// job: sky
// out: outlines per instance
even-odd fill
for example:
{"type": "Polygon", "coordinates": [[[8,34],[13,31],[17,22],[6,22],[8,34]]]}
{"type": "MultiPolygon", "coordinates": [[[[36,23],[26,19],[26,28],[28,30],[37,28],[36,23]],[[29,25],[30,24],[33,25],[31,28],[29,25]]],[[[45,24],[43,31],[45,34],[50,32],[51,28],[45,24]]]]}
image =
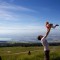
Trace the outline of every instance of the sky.
{"type": "MultiPolygon", "coordinates": [[[[55,24],[59,24],[60,26],[60,0],[0,0],[0,35],[10,34],[10,35],[14,34],[18,35],[25,34],[29,34],[33,33],[31,34],[38,33],[36,34],[41,33],[42,33],[46,31],[45,24],[46,21],[50,21],[48,22],[55,24]]],[[[60,33],[60,27],[58,27],[55,29],[51,31],[54,32],[54,31],[58,33],[60,33]]]]}

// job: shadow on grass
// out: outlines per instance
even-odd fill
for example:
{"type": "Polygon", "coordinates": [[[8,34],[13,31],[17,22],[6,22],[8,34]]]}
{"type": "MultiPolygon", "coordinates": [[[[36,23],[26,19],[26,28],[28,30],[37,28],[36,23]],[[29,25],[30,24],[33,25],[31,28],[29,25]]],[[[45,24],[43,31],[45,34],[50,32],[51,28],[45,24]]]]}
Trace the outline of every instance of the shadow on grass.
{"type": "Polygon", "coordinates": [[[60,60],[60,57],[55,57],[50,60],[60,60]]]}

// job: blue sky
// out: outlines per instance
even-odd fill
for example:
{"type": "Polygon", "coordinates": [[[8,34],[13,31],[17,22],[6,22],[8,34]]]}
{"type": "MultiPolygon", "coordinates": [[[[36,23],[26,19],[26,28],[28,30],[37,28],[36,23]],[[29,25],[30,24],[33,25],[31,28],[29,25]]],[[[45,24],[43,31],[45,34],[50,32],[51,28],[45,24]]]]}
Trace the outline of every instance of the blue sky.
{"type": "MultiPolygon", "coordinates": [[[[60,0],[0,0],[0,34],[17,34],[18,35],[22,33],[22,34],[25,33],[32,33],[45,32],[46,31],[45,26],[45,22],[48,21],[51,23],[56,24],[56,23],[60,25],[60,0]]],[[[55,31],[59,33],[60,29],[60,27],[58,27],[53,31],[55,31]]]]}

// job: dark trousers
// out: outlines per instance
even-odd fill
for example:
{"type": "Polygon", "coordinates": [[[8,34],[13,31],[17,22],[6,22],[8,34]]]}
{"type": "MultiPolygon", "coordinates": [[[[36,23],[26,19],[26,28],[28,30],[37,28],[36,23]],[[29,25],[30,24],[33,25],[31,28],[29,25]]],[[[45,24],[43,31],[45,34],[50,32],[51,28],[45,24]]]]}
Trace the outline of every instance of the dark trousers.
{"type": "Polygon", "coordinates": [[[43,52],[45,53],[44,56],[44,60],[49,60],[49,52],[51,51],[47,50],[43,52]]]}
{"type": "Polygon", "coordinates": [[[0,60],[2,60],[1,56],[0,55],[0,60]]]}

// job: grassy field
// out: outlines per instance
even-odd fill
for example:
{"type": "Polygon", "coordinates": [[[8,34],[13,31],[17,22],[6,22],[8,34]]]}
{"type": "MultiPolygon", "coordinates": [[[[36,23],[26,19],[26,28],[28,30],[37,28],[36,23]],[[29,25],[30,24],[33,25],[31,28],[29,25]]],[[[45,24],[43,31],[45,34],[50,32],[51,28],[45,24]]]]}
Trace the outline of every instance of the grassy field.
{"type": "MultiPolygon", "coordinates": [[[[3,60],[44,60],[44,56],[43,47],[42,46],[40,47],[37,46],[33,47],[0,47],[0,55],[2,59],[3,60]],[[28,55],[29,50],[31,53],[31,55],[28,55]]],[[[60,46],[50,46],[50,60],[60,60],[60,46]]]]}

